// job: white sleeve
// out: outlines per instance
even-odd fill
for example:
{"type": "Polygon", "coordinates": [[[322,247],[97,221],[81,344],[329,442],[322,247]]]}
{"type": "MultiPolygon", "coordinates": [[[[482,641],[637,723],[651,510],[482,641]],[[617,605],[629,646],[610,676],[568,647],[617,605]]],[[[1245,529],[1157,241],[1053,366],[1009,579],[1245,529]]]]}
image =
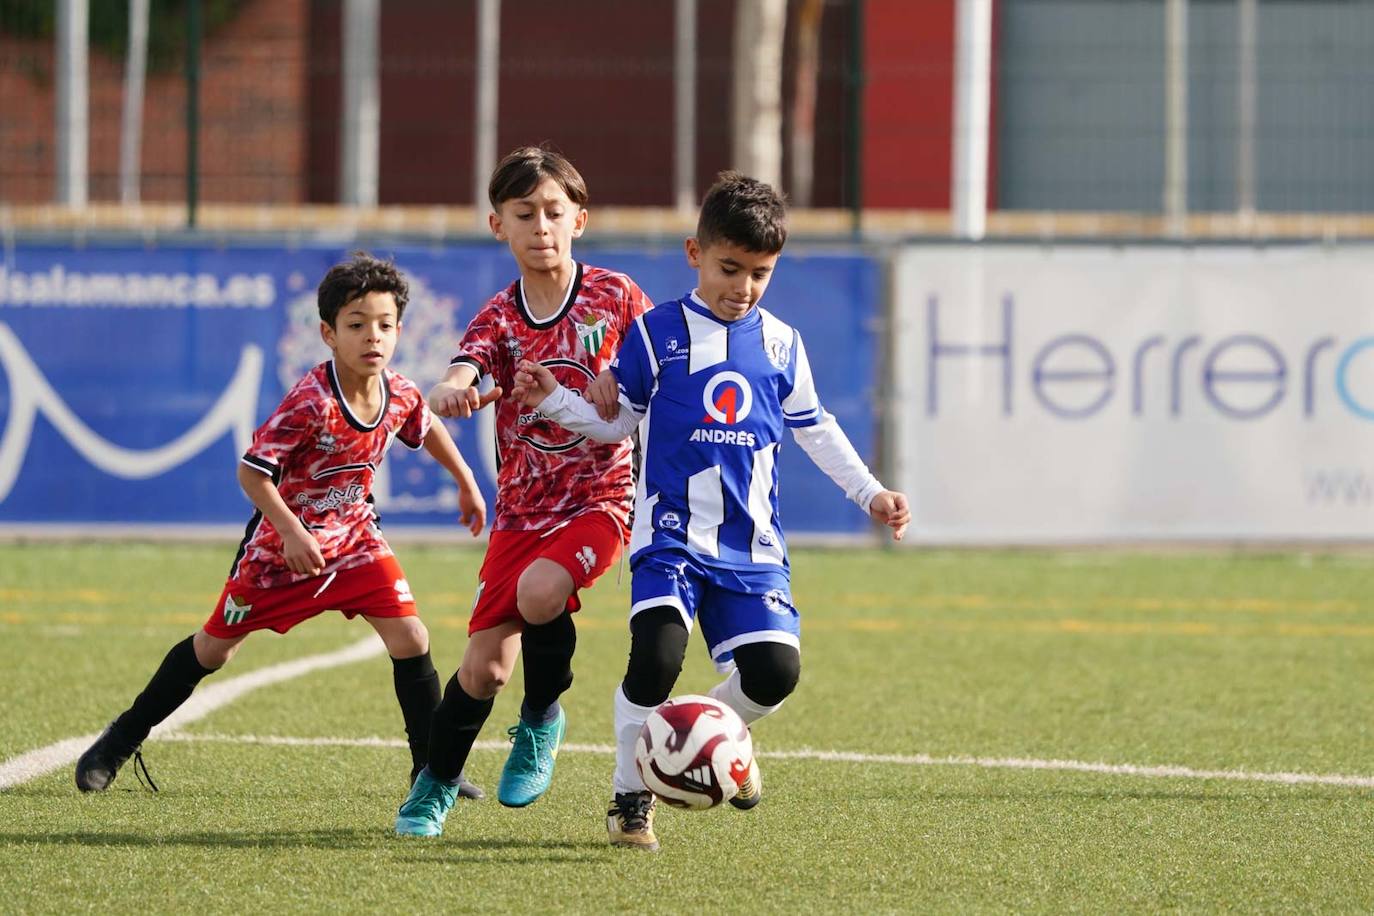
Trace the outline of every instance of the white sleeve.
{"type": "Polygon", "coordinates": [[[633,434],[644,414],[637,411],[621,396],[619,413],[615,421],[605,422],[598,416],[595,406],[585,401],[568,389],[560,385],[554,392],[547,396],[538,409],[544,416],[571,431],[602,442],[618,442],[633,434]]]}
{"type": "Polygon", "coordinates": [[[864,463],[832,415],[822,411],[820,421],[810,426],[793,428],[792,432],[797,442],[819,468],[844,491],[846,496],[867,513],[874,497],[885,489],[864,463]]]}

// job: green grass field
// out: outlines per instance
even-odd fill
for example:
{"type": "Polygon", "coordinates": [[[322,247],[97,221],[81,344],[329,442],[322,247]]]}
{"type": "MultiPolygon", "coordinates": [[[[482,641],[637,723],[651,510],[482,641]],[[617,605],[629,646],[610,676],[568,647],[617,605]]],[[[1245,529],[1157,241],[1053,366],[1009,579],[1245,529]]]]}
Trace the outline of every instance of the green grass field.
{"type": "MultiPolygon", "coordinates": [[[[796,551],[793,583],[804,623],[803,683],[782,712],[755,727],[766,800],[753,812],[660,813],[658,856],[608,848],[603,820],[609,793],[610,694],[624,670],[628,587],[612,575],[585,597],[566,751],[550,794],[527,810],[505,810],[492,800],[460,804],[439,840],[401,840],[390,834],[395,809],[404,796],[409,757],[399,745],[350,746],[349,739],[403,737],[387,659],[379,656],[258,689],[185,728],[182,740],[151,740],[143,750],[161,793],[143,791],[128,768],[105,795],[80,796],[68,765],[0,792],[0,912],[657,912],[1204,911],[1374,910],[1374,728],[1374,558],[1355,555],[796,551]],[[1224,778],[1218,772],[1366,776],[1363,786],[1224,778]],[[1188,768],[1183,775],[1083,772],[1030,760],[1188,768]],[[305,746],[248,742],[249,735],[325,740],[305,746]],[[806,749],[858,756],[790,755],[806,749]]],[[[0,545],[0,765],[19,754],[97,730],[132,699],[170,646],[200,625],[223,582],[230,545],[0,545]]],[[[436,664],[447,674],[461,657],[478,551],[401,545],[399,552],[433,635],[436,664]]],[[[342,648],[366,635],[366,625],[328,614],[283,637],[257,634],[209,685],[281,662],[342,648]]],[[[704,692],[716,679],[696,636],[677,692],[704,692]]],[[[519,702],[519,678],[499,700],[483,739],[501,738],[519,702]]],[[[478,749],[469,772],[494,789],[504,752],[478,749]]]]}

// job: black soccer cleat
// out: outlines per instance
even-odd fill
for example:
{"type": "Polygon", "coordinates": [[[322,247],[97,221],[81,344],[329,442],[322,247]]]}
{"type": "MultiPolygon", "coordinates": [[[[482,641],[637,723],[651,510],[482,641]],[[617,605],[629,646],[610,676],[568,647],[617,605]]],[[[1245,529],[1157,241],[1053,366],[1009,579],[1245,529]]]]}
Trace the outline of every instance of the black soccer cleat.
{"type": "Polygon", "coordinates": [[[468,779],[465,773],[460,773],[458,789],[457,793],[459,798],[465,798],[471,800],[479,800],[485,797],[485,793],[482,788],[468,779]]]}
{"type": "MultiPolygon", "coordinates": [[[[459,783],[457,789],[457,797],[472,800],[479,800],[485,798],[485,791],[478,785],[470,781],[464,772],[459,774],[459,783]]],[[[410,776],[410,782],[413,787],[419,773],[425,766],[419,765],[412,769],[410,776]]]]}
{"type": "Polygon", "coordinates": [[[116,777],[119,769],[140,747],[136,744],[130,744],[116,731],[113,722],[78,759],[75,772],[76,785],[83,792],[105,791],[116,777]]]}

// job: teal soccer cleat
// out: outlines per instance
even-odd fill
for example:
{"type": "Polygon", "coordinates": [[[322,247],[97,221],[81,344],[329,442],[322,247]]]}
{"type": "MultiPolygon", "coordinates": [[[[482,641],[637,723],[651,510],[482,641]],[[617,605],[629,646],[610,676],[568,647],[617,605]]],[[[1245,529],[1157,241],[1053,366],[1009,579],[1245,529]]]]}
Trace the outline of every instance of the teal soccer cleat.
{"type": "Polygon", "coordinates": [[[566,717],[561,708],[556,718],[546,725],[533,726],[521,720],[507,732],[512,737],[513,746],[504,768],[498,788],[498,801],[506,807],[523,807],[532,803],[544,794],[551,782],[556,757],[565,733],[566,717]]]}
{"type": "Polygon", "coordinates": [[[426,767],[417,777],[406,800],[399,809],[396,821],[396,834],[403,836],[437,836],[441,834],[446,817],[457,799],[459,787],[446,784],[435,779],[426,767]]]}

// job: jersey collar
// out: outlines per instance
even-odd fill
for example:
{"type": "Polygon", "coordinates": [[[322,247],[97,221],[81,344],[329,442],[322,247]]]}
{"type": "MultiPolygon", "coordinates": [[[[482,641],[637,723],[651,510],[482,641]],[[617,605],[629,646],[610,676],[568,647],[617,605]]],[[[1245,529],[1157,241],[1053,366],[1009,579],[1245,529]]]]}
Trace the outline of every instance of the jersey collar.
{"type": "Polygon", "coordinates": [[[326,363],[327,369],[327,375],[332,392],[348,424],[355,429],[362,432],[369,432],[374,430],[385,420],[391,397],[389,380],[385,371],[381,375],[383,401],[375,422],[370,424],[365,423],[355,416],[343,395],[337,377],[334,360],[330,360],[326,363]]]}
{"type": "Polygon", "coordinates": [[[530,311],[523,290],[523,277],[515,282],[514,297],[517,309],[525,323],[532,328],[541,329],[550,327],[565,317],[575,302],[582,285],[583,275],[583,265],[576,261],[576,270],[560,308],[552,315],[546,318],[535,318],[530,311]]]}
{"type": "Polygon", "coordinates": [[[746,328],[760,320],[760,306],[756,304],[742,317],[732,322],[728,322],[718,317],[700,297],[694,288],[682,301],[686,306],[715,322],[727,328],[746,328]]]}

